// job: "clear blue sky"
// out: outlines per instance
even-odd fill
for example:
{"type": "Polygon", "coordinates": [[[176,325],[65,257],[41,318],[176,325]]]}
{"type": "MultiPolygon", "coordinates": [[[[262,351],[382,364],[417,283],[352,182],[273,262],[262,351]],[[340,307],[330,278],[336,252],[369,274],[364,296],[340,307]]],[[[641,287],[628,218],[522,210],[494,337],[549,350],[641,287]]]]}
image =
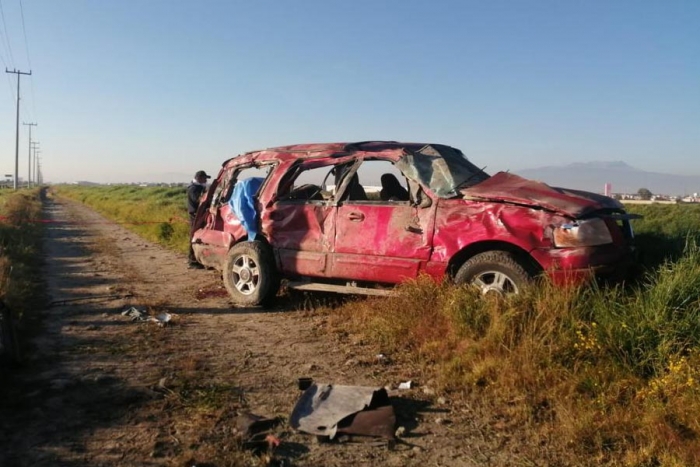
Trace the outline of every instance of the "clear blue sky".
{"type": "MultiPolygon", "coordinates": [[[[621,160],[644,170],[700,175],[700,1],[568,1],[256,0],[241,1],[177,0],[22,0],[33,77],[23,77],[22,121],[38,121],[34,134],[40,142],[46,181],[127,181],[188,178],[199,168],[215,172],[226,157],[254,149],[292,143],[384,139],[445,143],[461,148],[470,159],[491,172],[575,162],[621,160]]],[[[14,75],[0,85],[0,173],[14,170],[14,75]]],[[[0,53],[9,68],[29,69],[18,0],[1,0],[13,58],[3,42],[0,53]]],[[[26,176],[27,133],[21,127],[20,176],[26,176]]]]}

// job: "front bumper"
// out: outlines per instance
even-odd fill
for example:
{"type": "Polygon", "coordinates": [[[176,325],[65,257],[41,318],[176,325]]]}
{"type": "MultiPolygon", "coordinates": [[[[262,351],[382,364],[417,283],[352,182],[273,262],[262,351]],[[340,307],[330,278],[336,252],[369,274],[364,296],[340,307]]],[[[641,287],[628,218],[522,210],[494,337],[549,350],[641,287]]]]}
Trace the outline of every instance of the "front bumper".
{"type": "Polygon", "coordinates": [[[587,282],[595,278],[617,281],[626,279],[636,261],[635,247],[631,245],[612,245],[607,245],[592,247],[565,248],[553,249],[539,249],[532,252],[532,256],[536,259],[555,285],[575,285],[587,282]]]}

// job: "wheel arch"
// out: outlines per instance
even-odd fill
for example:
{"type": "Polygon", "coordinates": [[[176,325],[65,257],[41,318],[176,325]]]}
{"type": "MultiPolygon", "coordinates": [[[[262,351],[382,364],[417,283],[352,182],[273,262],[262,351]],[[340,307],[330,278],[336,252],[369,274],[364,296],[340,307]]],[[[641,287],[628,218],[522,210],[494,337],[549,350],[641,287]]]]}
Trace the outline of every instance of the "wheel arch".
{"type": "Polygon", "coordinates": [[[491,241],[482,241],[473,243],[463,248],[451,257],[448,263],[447,273],[450,278],[454,278],[457,272],[462,265],[471,258],[478,254],[489,251],[504,251],[510,253],[528,272],[534,276],[538,275],[545,269],[537,262],[535,258],[522,248],[515,244],[503,241],[489,240],[491,241]]]}
{"type": "Polygon", "coordinates": [[[228,249],[230,250],[232,248],[236,245],[243,242],[250,241],[257,241],[264,244],[270,248],[272,248],[272,246],[269,242],[266,236],[261,233],[257,234],[254,240],[250,239],[247,233],[239,237],[234,237],[232,242],[230,244],[228,249]]]}

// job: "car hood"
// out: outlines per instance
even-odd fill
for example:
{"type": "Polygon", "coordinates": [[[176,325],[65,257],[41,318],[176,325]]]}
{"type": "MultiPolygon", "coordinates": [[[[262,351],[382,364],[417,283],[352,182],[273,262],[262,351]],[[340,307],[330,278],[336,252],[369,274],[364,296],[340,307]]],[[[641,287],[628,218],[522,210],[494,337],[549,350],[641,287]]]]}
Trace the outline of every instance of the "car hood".
{"type": "Polygon", "coordinates": [[[511,203],[542,208],[576,218],[583,217],[595,211],[607,209],[622,210],[623,206],[617,201],[609,197],[589,192],[553,187],[543,183],[521,177],[517,175],[505,172],[499,172],[483,182],[460,191],[466,198],[511,203]]]}

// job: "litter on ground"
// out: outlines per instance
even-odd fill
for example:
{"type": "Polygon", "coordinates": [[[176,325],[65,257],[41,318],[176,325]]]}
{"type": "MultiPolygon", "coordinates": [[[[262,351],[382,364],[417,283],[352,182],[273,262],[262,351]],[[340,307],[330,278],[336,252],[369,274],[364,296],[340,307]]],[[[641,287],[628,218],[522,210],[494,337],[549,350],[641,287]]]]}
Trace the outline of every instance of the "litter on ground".
{"type": "Polygon", "coordinates": [[[412,388],[413,386],[413,385],[412,381],[405,381],[407,382],[402,382],[398,385],[398,389],[401,390],[407,390],[412,388]]]}
{"type": "Polygon", "coordinates": [[[165,312],[161,313],[156,316],[152,316],[148,315],[145,311],[140,310],[135,307],[130,307],[130,308],[122,312],[121,315],[131,318],[131,321],[142,321],[154,322],[163,327],[167,325],[172,319],[172,314],[165,312]]]}
{"type": "Polygon", "coordinates": [[[302,395],[294,407],[290,419],[290,426],[299,431],[327,438],[332,440],[339,434],[363,437],[380,437],[390,441],[395,440],[395,429],[396,419],[393,407],[385,389],[381,388],[324,384],[312,384],[302,395]]]}

